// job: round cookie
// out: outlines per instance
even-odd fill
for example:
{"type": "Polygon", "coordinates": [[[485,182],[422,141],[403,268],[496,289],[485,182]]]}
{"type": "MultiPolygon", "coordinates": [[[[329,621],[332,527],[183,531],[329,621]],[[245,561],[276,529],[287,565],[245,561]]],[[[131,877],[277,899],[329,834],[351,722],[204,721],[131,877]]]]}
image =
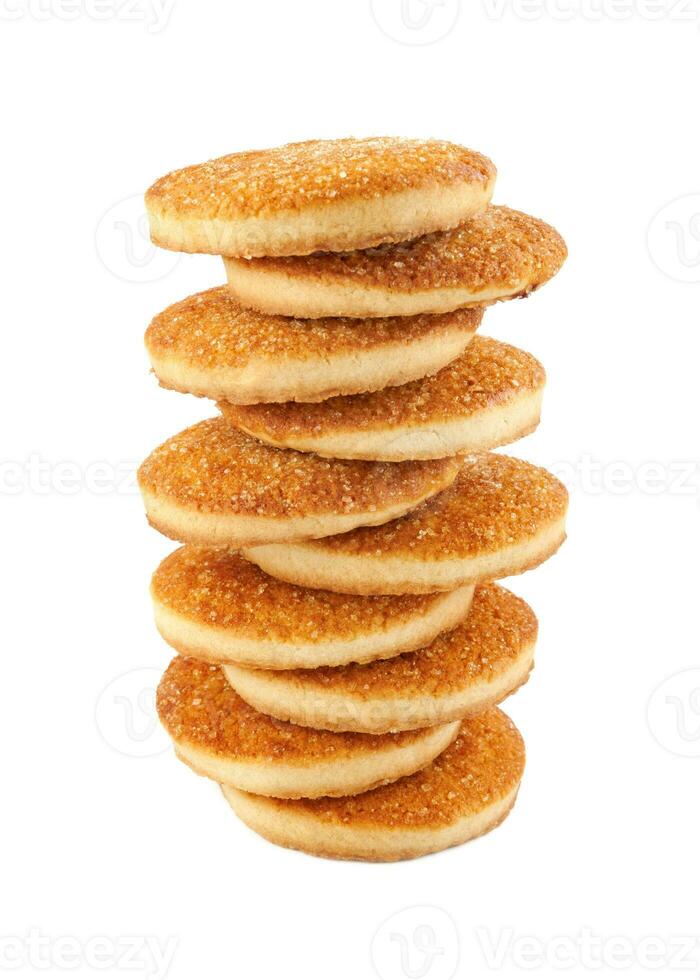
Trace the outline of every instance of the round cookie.
{"type": "Polygon", "coordinates": [[[392,463],[325,460],[316,456],[268,447],[240,432],[220,417],[199,422],[159,446],[138,469],[138,480],[150,524],[167,536],[188,543],[226,547],[313,538],[341,532],[366,524],[379,524],[397,517],[448,486],[455,478],[459,464],[456,460],[392,463]]]}
{"type": "Polygon", "coordinates": [[[486,450],[512,442],[533,431],[539,423],[545,376],[543,366],[530,354],[487,337],[475,337],[463,355],[436,374],[405,385],[365,394],[333,398],[314,405],[292,403],[243,406],[220,402],[218,407],[230,422],[248,434],[267,443],[332,458],[392,461],[442,458],[460,453],[486,450]]]}
{"type": "Polygon", "coordinates": [[[222,786],[225,797],[241,820],[272,843],[325,857],[369,861],[391,861],[407,859],[443,850],[477,837],[496,827],[508,814],[515,801],[525,766],[525,748],[519,732],[507,716],[496,708],[462,722],[458,736],[444,753],[421,772],[361,795],[337,799],[283,801],[268,799],[222,786]]]}
{"type": "Polygon", "coordinates": [[[144,339],[154,372],[163,387],[238,404],[295,401],[313,402],[334,396],[375,390],[405,383],[439,370],[464,351],[481,322],[483,311],[475,308],[442,315],[375,319],[370,322],[349,318],[306,320],[263,314],[241,307],[224,285],[192,296],[167,308],[151,322],[144,339]]]}
{"type": "Polygon", "coordinates": [[[475,715],[494,706],[526,682],[532,668],[538,623],[528,604],[494,583],[477,587],[467,620],[422,649],[370,664],[294,671],[252,670],[236,665],[226,665],[223,672],[240,696],[259,711],[299,725],[335,731],[352,731],[378,734],[424,728],[475,715]]]}
{"type": "Polygon", "coordinates": [[[235,153],[171,173],[155,182],[145,196],[153,243],[177,251],[250,256],[302,255],[321,250],[355,249],[409,239],[428,232],[456,226],[486,206],[491,199],[496,175],[494,164],[479,153],[445,141],[385,138],[304,141],[266,150],[235,153]]]}
{"type": "Polygon", "coordinates": [[[475,305],[483,305],[527,295],[557,274],[567,255],[565,243],[552,227],[533,217],[501,206],[491,206],[459,227],[401,244],[342,254],[324,253],[303,257],[240,259],[224,259],[230,288],[242,304],[262,311],[310,318],[331,316],[368,317],[407,316],[428,313],[437,314],[475,305]]]}
{"type": "Polygon", "coordinates": [[[431,643],[442,632],[453,628],[468,615],[474,587],[466,586],[451,592],[420,596],[352,596],[295,586],[271,577],[233,552],[223,549],[184,546],[163,560],[152,578],[151,591],[157,628],[165,640],[181,654],[216,664],[231,663],[277,671],[368,662],[396,655],[431,643]]]}
{"type": "Polygon", "coordinates": [[[256,711],[239,697],[224,677],[221,668],[192,659],[177,657],[170,664],[159,685],[157,695],[158,713],[180,759],[201,775],[252,793],[289,798],[349,795],[359,793],[414,772],[428,765],[456,736],[460,723],[455,722],[421,731],[382,736],[318,731],[278,721],[256,711]]]}
{"type": "Polygon", "coordinates": [[[546,470],[514,458],[491,452],[466,457],[456,480],[449,489],[413,512],[380,528],[362,529],[318,541],[246,548],[243,555],[273,576],[310,587],[356,594],[423,594],[523,573],[553,555],[564,540],[568,494],[563,484],[546,470]]]}

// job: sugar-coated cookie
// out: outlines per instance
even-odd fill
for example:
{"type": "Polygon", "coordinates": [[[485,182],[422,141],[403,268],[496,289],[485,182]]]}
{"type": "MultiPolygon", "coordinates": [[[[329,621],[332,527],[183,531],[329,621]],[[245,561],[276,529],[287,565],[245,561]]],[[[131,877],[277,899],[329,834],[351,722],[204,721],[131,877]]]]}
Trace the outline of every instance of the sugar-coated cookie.
{"type": "Polygon", "coordinates": [[[347,395],[399,385],[438,371],[464,351],[482,320],[482,309],[466,309],[447,314],[372,319],[332,318],[308,320],[265,314],[241,307],[225,285],[200,293],[174,304],[153,319],[144,340],[154,373],[163,387],[238,404],[297,401],[313,402],[339,395],[347,395]]]}
{"type": "Polygon", "coordinates": [[[324,857],[368,861],[392,861],[413,858],[460,844],[486,833],[501,823],[513,807],[524,770],[525,750],[522,738],[512,722],[497,708],[463,721],[456,739],[431,765],[416,774],[360,795],[338,799],[272,800],[223,786],[224,796],[242,821],[273,843],[324,857]]]}
{"type": "Polygon", "coordinates": [[[297,584],[356,594],[423,594],[487,581],[521,573],[536,566],[555,553],[564,540],[568,494],[563,484],[546,470],[502,454],[484,453],[466,457],[457,478],[449,489],[410,513],[379,528],[364,528],[318,541],[244,548],[243,555],[272,575],[297,584]]]}
{"type": "Polygon", "coordinates": [[[404,385],[361,395],[332,398],[316,404],[289,403],[240,406],[220,401],[219,408],[228,420],[243,431],[271,445],[337,458],[394,461],[438,458],[486,450],[512,442],[535,430],[539,422],[546,375],[542,366],[531,354],[487,337],[475,337],[463,355],[436,374],[404,385]]]}
{"type": "Polygon", "coordinates": [[[298,587],[271,577],[232,550],[191,546],[182,547],[164,559],[152,577],[151,590],[156,624],[163,638],[181,654],[216,664],[230,663],[278,671],[367,662],[394,656],[432,642],[441,632],[453,628],[467,616],[474,591],[469,585],[451,592],[420,596],[355,596],[298,587]]]}
{"type": "Polygon", "coordinates": [[[405,316],[428,313],[437,314],[462,308],[526,296],[556,275],[568,254],[563,239],[551,226],[529,215],[500,206],[491,206],[459,227],[449,231],[435,233],[401,244],[341,254],[327,252],[302,257],[243,259],[224,259],[230,288],[242,304],[262,311],[310,318],[331,316],[370,317],[405,316]]]}
{"type": "Polygon", "coordinates": [[[468,616],[457,627],[438,636],[430,645],[394,658],[368,664],[293,671],[253,670],[233,664],[224,667],[224,674],[240,695],[258,710],[293,723],[330,730],[382,733],[423,728],[480,713],[503,700],[526,681],[532,668],[538,623],[527,603],[494,583],[477,587],[468,616]]]}
{"type": "Polygon", "coordinates": [[[460,466],[455,459],[396,463],[326,460],[318,456],[273,448],[254,440],[219,417],[201,422],[170,438],[155,450],[139,468],[138,479],[150,524],[168,536],[187,543],[235,548],[256,543],[300,540],[342,532],[365,524],[377,524],[396,518],[451,484],[460,466]]]}
{"type": "Polygon", "coordinates": [[[460,724],[454,722],[424,730],[393,735],[370,735],[319,731],[278,721],[256,711],[240,698],[225,678],[220,668],[192,659],[175,657],[163,677],[157,691],[157,711],[179,758],[199,774],[249,792],[287,798],[333,796],[358,793],[414,772],[428,765],[456,736],[460,724]]]}
{"type": "Polygon", "coordinates": [[[389,138],[314,140],[264,150],[241,152],[177,170],[156,181],[145,196],[153,242],[163,247],[186,252],[257,256],[303,255],[320,250],[356,249],[409,239],[432,231],[454,227],[490,203],[496,176],[495,166],[482,154],[445,141],[389,138]]]}

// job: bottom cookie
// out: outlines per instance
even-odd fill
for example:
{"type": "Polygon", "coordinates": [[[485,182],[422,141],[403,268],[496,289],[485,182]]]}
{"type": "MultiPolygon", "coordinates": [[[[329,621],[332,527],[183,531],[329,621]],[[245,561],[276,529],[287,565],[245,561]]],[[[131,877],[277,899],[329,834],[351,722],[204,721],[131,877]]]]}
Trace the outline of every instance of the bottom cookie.
{"type": "Polygon", "coordinates": [[[525,750],[521,735],[507,716],[497,708],[463,721],[457,738],[434,762],[420,772],[354,797],[284,800],[261,797],[222,785],[224,795],[241,820],[271,842],[319,856],[349,860],[392,861],[408,859],[443,850],[482,835],[500,824],[513,806],[524,770],[525,750]]]}

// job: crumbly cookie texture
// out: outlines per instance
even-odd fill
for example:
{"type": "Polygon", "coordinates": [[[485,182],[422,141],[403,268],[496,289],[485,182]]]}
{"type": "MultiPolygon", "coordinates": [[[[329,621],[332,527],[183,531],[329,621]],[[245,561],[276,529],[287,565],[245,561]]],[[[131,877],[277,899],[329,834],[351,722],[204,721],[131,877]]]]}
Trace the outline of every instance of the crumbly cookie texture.
{"type": "Polygon", "coordinates": [[[200,422],[168,440],[155,450],[139,468],[138,477],[141,488],[198,511],[282,518],[322,514],[372,513],[378,509],[422,497],[443,487],[459,465],[453,460],[394,463],[328,460],[312,455],[267,446],[241,433],[219,416],[200,422]]]}

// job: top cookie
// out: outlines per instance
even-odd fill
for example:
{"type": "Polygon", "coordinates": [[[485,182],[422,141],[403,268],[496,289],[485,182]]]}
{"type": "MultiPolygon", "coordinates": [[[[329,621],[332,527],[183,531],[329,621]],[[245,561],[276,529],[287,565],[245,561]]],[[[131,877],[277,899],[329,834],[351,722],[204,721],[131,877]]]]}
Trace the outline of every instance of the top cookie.
{"type": "Polygon", "coordinates": [[[484,208],[490,201],[497,171],[491,161],[482,154],[445,141],[384,138],[299,142],[272,149],[237,153],[175,171],[155,181],[145,196],[153,243],[176,251],[253,256],[305,255],[315,251],[339,251],[407,240],[433,231],[452,228],[484,208]]]}

